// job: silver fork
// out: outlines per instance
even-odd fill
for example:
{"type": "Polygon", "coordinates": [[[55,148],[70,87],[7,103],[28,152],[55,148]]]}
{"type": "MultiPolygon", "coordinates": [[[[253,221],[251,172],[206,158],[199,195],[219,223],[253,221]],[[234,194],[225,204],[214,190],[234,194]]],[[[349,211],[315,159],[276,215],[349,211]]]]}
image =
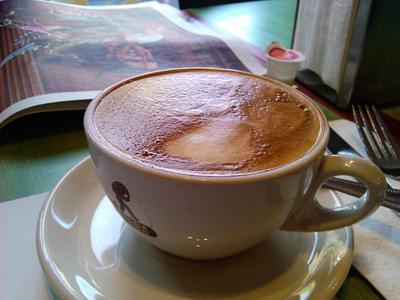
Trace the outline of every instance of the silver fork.
{"type": "Polygon", "coordinates": [[[384,173],[397,179],[400,177],[400,152],[392,136],[384,123],[382,118],[375,106],[363,105],[352,105],[353,116],[361,138],[367,150],[367,152],[372,161],[381,168],[384,173]]]}

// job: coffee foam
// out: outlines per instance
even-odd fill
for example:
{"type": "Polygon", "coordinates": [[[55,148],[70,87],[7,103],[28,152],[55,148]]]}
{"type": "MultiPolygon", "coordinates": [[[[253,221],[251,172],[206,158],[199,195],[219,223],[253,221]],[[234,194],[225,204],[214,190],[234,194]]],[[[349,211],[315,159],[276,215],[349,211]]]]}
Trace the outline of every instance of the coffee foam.
{"type": "Polygon", "coordinates": [[[299,158],[313,146],[318,137],[320,127],[318,117],[307,101],[280,87],[260,78],[237,73],[209,71],[202,70],[163,74],[145,78],[131,82],[111,92],[100,101],[95,111],[94,120],[99,132],[107,140],[109,148],[115,148],[143,163],[183,173],[198,175],[227,174],[240,174],[271,169],[288,163],[299,158]]]}

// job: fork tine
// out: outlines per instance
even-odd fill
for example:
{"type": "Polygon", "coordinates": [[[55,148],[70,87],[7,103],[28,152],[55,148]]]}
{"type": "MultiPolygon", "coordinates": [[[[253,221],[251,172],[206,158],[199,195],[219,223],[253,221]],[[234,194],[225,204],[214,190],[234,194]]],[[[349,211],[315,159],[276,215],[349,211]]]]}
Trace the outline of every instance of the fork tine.
{"type": "Polygon", "coordinates": [[[358,104],[358,110],[355,105],[352,105],[352,110],[353,116],[363,144],[366,146],[368,153],[370,156],[372,160],[377,161],[380,159],[381,155],[380,155],[372,141],[372,139],[369,135],[369,131],[367,126],[366,120],[363,114],[361,114],[361,108],[358,104]],[[365,128],[368,130],[364,131],[364,129],[365,128]]]}
{"type": "Polygon", "coordinates": [[[372,130],[371,135],[375,142],[376,148],[378,148],[385,158],[387,159],[390,157],[390,153],[387,146],[385,142],[386,138],[386,136],[382,135],[381,131],[379,129],[378,131],[379,124],[377,124],[375,112],[374,115],[369,105],[365,105],[364,108],[367,113],[367,114],[369,121],[370,126],[371,124],[372,130]]]}
{"type": "Polygon", "coordinates": [[[372,109],[374,114],[380,130],[385,138],[385,144],[393,158],[398,159],[400,159],[400,151],[397,146],[397,145],[389,131],[382,118],[379,112],[375,107],[376,106],[372,106],[372,109]]]}

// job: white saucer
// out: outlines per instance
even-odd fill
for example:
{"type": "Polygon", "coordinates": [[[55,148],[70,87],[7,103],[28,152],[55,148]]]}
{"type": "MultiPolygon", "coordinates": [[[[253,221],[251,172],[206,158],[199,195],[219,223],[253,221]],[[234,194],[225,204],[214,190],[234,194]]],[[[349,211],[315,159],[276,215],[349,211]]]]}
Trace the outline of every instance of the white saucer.
{"type": "MultiPolygon", "coordinates": [[[[61,299],[165,299],[207,298],[226,299],[331,299],[344,281],[351,264],[353,243],[352,230],[348,228],[320,233],[300,233],[280,232],[250,251],[230,258],[212,262],[198,262],[181,259],[159,250],[137,236],[134,230],[123,221],[104,194],[96,175],[91,161],[88,157],[71,170],[60,182],[49,196],[41,212],[37,232],[37,244],[40,261],[48,280],[61,299]]],[[[318,197],[323,200],[339,201],[335,194],[324,190],[318,197]]]]}

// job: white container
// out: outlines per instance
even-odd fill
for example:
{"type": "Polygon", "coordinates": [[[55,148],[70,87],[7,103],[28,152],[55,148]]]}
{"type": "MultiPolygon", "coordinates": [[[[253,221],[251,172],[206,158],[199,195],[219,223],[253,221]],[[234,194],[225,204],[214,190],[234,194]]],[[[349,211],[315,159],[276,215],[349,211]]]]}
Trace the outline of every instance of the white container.
{"type": "Polygon", "coordinates": [[[295,78],[300,65],[305,59],[304,55],[297,51],[290,49],[286,49],[281,46],[280,43],[274,42],[267,49],[266,55],[267,59],[267,76],[280,81],[284,82],[288,84],[293,84],[295,78]]]}

